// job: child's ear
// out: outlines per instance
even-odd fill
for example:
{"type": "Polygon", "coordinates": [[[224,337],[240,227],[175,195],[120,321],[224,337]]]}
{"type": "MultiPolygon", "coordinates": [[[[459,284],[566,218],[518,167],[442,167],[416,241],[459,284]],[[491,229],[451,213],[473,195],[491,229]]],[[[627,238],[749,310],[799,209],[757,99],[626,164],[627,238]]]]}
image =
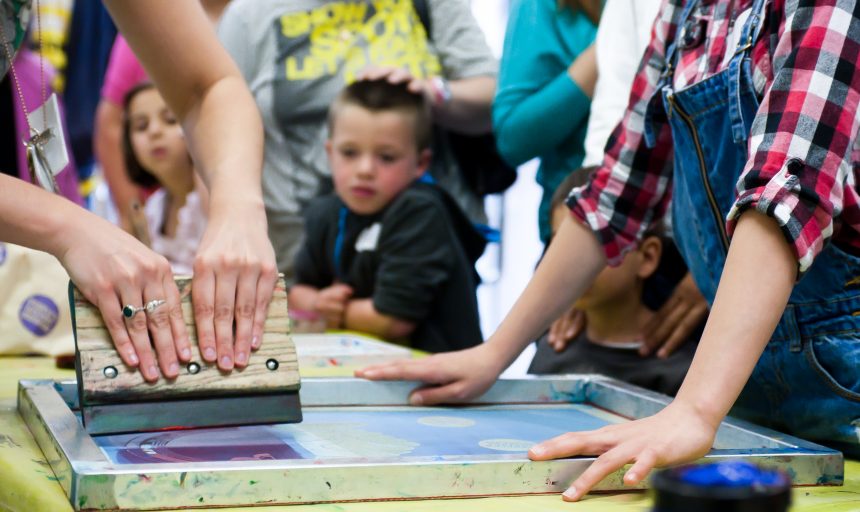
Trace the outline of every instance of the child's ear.
{"type": "Polygon", "coordinates": [[[430,163],[432,159],[432,152],[428,147],[419,153],[417,163],[417,171],[416,178],[421,177],[429,169],[430,163]]]}
{"type": "Polygon", "coordinates": [[[638,250],[640,254],[640,265],[636,275],[641,279],[645,279],[651,276],[657,270],[662,254],[662,242],[659,237],[653,236],[647,236],[640,244],[638,250]]]}
{"type": "Polygon", "coordinates": [[[325,144],[325,150],[330,164],[332,161],[332,152],[333,148],[331,138],[327,138],[325,144]]]}

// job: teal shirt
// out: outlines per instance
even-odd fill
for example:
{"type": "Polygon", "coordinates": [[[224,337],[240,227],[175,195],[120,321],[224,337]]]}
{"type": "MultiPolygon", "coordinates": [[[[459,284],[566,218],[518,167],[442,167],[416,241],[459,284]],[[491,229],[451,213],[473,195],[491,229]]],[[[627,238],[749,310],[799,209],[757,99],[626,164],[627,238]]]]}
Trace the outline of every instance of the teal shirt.
{"type": "Polygon", "coordinates": [[[590,100],[567,74],[568,67],[594,40],[597,28],[585,14],[565,8],[559,10],[556,0],[512,0],[506,33],[497,90],[493,106],[493,123],[499,152],[510,165],[519,165],[535,157],[542,159],[536,179],[543,189],[539,218],[541,238],[545,243],[550,235],[549,218],[549,202],[555,189],[566,175],[580,167],[584,158],[584,143],[590,105],[590,100]]]}

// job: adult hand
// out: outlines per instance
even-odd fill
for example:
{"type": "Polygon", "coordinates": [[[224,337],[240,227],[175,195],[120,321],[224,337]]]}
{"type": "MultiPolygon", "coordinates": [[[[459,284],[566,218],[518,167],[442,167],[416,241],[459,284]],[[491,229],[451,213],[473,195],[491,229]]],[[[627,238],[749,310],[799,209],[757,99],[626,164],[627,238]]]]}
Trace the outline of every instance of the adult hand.
{"type": "Polygon", "coordinates": [[[130,235],[94,216],[88,217],[89,229],[77,231],[79,237],[57,256],[73,281],[87,299],[98,307],[120,357],[127,366],[139,368],[145,380],[152,382],[158,380],[159,370],[166,378],[175,378],[179,372],[178,360],[184,362],[191,360],[190,344],[181,309],[179,295],[169,264],[165,258],[151,251],[130,235]],[[123,308],[128,305],[141,309],[128,319],[123,314],[123,308]],[[161,300],[165,302],[149,309],[144,307],[148,302],[161,300]]]}
{"type": "Polygon", "coordinates": [[[693,461],[705,455],[711,448],[716,432],[716,425],[708,421],[693,407],[676,400],[654,416],[626,423],[607,426],[593,431],[567,433],[534,446],[529,452],[531,460],[544,460],[581,455],[600,455],[586,471],[579,476],[563,494],[564,501],[577,501],[604,478],[630,462],[634,462],[622,480],[627,485],[636,485],[643,481],[653,468],[693,461]]]}
{"type": "Polygon", "coordinates": [[[435,102],[434,92],[432,89],[432,85],[426,80],[414,77],[408,70],[396,67],[376,66],[368,66],[357,74],[357,80],[382,80],[384,79],[393,84],[406,84],[409,91],[415,94],[420,94],[425,96],[432,106],[435,102]]]}
{"type": "Polygon", "coordinates": [[[486,342],[475,347],[459,351],[433,355],[425,358],[410,360],[401,360],[372,366],[355,371],[355,376],[372,380],[409,380],[422,382],[428,385],[413,391],[409,398],[411,405],[424,405],[463,402],[481,395],[490,388],[504,368],[504,364],[496,355],[486,342]]]}
{"type": "Polygon", "coordinates": [[[644,328],[644,342],[640,350],[640,355],[647,356],[657,349],[657,357],[666,358],[676,349],[687,340],[697,327],[703,322],[709,311],[709,306],[696,285],[690,273],[685,276],[678,284],[670,297],[644,328]]]}
{"type": "Polygon", "coordinates": [[[328,287],[321,289],[317,294],[314,309],[322,314],[326,320],[326,326],[330,329],[338,329],[343,327],[344,321],[344,314],[346,310],[347,304],[353,294],[353,288],[343,283],[336,283],[328,287]]]}
{"type": "Polygon", "coordinates": [[[555,320],[550,327],[548,335],[548,344],[557,352],[562,352],[570,342],[580,334],[585,326],[586,320],[585,314],[573,306],[561,316],[555,320]]]}
{"type": "Polygon", "coordinates": [[[234,203],[228,213],[213,210],[195,258],[192,295],[199,346],[203,359],[208,362],[217,362],[219,368],[226,371],[247,365],[251,348],[256,351],[261,344],[264,325],[277,278],[277,270],[274,251],[266,233],[266,218],[262,205],[252,206],[234,203]]]}

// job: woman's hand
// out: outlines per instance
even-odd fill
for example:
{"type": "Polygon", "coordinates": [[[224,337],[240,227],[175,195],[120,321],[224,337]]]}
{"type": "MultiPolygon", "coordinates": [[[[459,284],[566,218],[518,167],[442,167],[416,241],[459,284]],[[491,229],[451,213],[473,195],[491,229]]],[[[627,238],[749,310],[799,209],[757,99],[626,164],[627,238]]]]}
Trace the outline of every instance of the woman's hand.
{"type": "Polygon", "coordinates": [[[707,454],[713,443],[718,422],[709,421],[694,408],[676,400],[654,416],[626,423],[607,426],[593,431],[567,433],[534,446],[528,453],[531,460],[545,460],[582,455],[600,455],[587,470],[579,476],[563,494],[564,501],[577,501],[609,474],[632,462],[632,466],[625,474],[623,480],[626,485],[636,485],[643,481],[653,468],[693,461],[707,454]]]}
{"type": "Polygon", "coordinates": [[[98,307],[119,354],[125,365],[139,368],[145,380],[152,382],[158,380],[159,370],[166,378],[175,378],[179,372],[178,361],[186,362],[191,359],[190,343],[181,310],[179,294],[169,265],[166,259],[150,250],[130,235],[94,215],[84,213],[81,217],[88,229],[75,230],[74,243],[66,244],[67,248],[57,253],[58,258],[69,274],[71,279],[87,299],[98,307]],[[139,309],[129,318],[122,313],[126,305],[139,309]],[[149,303],[156,305],[149,308],[144,307],[149,303]]]}
{"type": "Polygon", "coordinates": [[[203,359],[208,362],[217,362],[219,368],[229,371],[235,366],[242,368],[247,365],[251,349],[256,350],[261,344],[264,325],[277,278],[277,270],[274,252],[266,230],[266,218],[262,205],[252,206],[235,203],[226,215],[223,210],[213,210],[195,259],[192,289],[192,296],[199,346],[203,359]]]}
{"type": "Polygon", "coordinates": [[[409,397],[411,405],[430,405],[444,403],[464,402],[481,395],[490,388],[506,365],[486,342],[475,347],[459,351],[433,355],[425,358],[395,361],[368,367],[356,371],[354,376],[374,380],[404,380],[419,381],[428,385],[414,390],[409,397]]]}
{"type": "Polygon", "coordinates": [[[689,339],[691,335],[702,323],[708,315],[709,305],[699,290],[690,273],[685,276],[678,284],[670,297],[644,328],[644,342],[640,350],[640,355],[647,356],[657,349],[657,357],[666,358],[680,346],[689,339]]]}

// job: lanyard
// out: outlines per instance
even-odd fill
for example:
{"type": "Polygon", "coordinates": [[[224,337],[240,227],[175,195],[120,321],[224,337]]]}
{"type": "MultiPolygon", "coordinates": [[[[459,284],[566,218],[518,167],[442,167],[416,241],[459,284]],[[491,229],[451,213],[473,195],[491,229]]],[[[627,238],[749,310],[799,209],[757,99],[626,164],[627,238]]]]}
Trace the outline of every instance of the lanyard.
{"type": "Polygon", "coordinates": [[[349,211],[345,206],[342,206],[339,211],[338,216],[338,229],[335,241],[333,258],[334,256],[334,269],[335,277],[340,281],[342,276],[341,267],[341,261],[347,216],[349,211]]]}

